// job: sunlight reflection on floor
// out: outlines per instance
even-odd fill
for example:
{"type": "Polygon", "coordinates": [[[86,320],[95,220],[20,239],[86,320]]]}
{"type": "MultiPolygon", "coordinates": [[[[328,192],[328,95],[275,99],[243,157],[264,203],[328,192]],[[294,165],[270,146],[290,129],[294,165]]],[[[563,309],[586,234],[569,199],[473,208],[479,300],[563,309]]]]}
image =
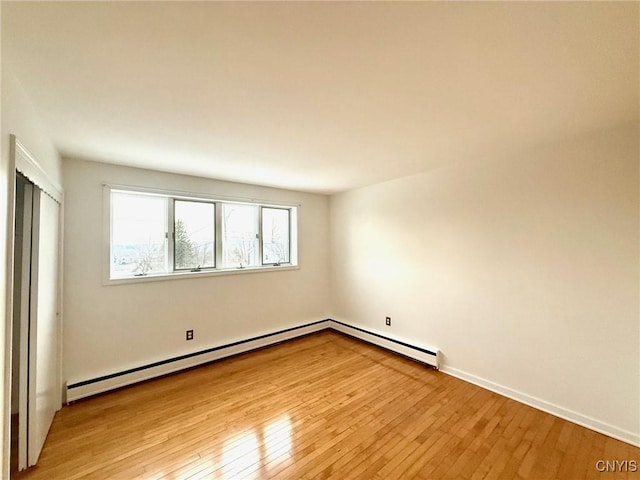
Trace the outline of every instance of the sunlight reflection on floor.
{"type": "Polygon", "coordinates": [[[214,476],[224,479],[251,478],[256,478],[260,476],[260,472],[270,470],[291,459],[293,446],[292,441],[292,427],[289,416],[285,414],[268,423],[264,427],[247,430],[229,437],[225,440],[219,464],[213,470],[210,465],[214,463],[213,457],[209,460],[211,464],[202,466],[202,473],[208,472],[210,479],[214,476]]]}

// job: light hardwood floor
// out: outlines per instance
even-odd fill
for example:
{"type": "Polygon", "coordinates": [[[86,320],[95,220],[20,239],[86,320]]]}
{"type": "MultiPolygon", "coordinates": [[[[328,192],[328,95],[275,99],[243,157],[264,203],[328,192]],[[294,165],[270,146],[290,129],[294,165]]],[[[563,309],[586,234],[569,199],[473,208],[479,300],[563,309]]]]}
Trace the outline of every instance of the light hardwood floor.
{"type": "Polygon", "coordinates": [[[640,460],[640,450],[372,346],[333,332],[321,333],[83,401],[64,408],[57,414],[37,468],[19,475],[19,479],[146,479],[263,478],[296,479],[328,478],[343,479],[467,479],[524,478],[531,479],[640,478],[640,473],[598,473],[596,460],[640,460]]]}

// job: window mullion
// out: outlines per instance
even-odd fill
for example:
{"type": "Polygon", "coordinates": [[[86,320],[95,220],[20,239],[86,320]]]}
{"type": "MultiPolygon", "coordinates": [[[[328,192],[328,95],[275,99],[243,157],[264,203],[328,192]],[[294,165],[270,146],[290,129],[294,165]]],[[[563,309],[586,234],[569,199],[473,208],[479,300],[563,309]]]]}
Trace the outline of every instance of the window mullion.
{"type": "Polygon", "coordinates": [[[168,272],[175,272],[175,198],[167,198],[168,204],[168,231],[167,235],[168,255],[167,254],[168,262],[168,272]]]}
{"type": "Polygon", "coordinates": [[[262,220],[263,216],[263,206],[260,206],[258,210],[258,240],[258,253],[260,261],[260,265],[264,266],[263,247],[263,224],[262,220]]]}
{"type": "Polygon", "coordinates": [[[291,213],[291,209],[287,209],[288,219],[288,252],[289,256],[288,257],[288,263],[291,264],[292,262],[292,228],[291,213]]]}
{"type": "Polygon", "coordinates": [[[223,230],[222,221],[222,205],[218,202],[214,203],[215,225],[215,230],[214,228],[215,236],[214,243],[215,259],[215,263],[214,268],[218,269],[222,267],[222,234],[223,230]]]}

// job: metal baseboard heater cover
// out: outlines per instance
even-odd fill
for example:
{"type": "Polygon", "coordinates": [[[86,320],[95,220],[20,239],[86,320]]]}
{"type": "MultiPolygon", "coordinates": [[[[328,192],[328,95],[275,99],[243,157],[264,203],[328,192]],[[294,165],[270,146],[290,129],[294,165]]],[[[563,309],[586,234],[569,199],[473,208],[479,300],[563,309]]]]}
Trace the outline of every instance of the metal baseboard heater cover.
{"type": "Polygon", "coordinates": [[[261,348],[326,329],[331,329],[400,354],[438,369],[440,354],[438,350],[414,345],[332,319],[326,319],[238,341],[140,366],[90,379],[69,383],[66,387],[66,403],[169,374],[261,348]]]}
{"type": "Polygon", "coordinates": [[[360,328],[337,320],[332,320],[331,328],[342,333],[352,336],[415,360],[428,365],[439,370],[440,362],[440,351],[434,348],[419,346],[383,335],[379,333],[360,328]]]}

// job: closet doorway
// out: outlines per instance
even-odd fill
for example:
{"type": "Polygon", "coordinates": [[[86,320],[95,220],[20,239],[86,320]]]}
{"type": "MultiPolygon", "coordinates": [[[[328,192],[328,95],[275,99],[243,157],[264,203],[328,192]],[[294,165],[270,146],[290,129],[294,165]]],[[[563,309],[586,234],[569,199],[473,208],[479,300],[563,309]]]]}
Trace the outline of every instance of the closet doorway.
{"type": "Polygon", "coordinates": [[[43,180],[42,173],[32,169],[38,165],[17,142],[15,152],[16,169],[14,197],[14,211],[13,256],[11,334],[11,417],[10,427],[11,435],[10,470],[12,475],[36,464],[55,414],[62,405],[61,370],[61,355],[60,292],[59,285],[61,192],[43,180]],[[25,155],[31,164],[25,166],[25,155]]]}

